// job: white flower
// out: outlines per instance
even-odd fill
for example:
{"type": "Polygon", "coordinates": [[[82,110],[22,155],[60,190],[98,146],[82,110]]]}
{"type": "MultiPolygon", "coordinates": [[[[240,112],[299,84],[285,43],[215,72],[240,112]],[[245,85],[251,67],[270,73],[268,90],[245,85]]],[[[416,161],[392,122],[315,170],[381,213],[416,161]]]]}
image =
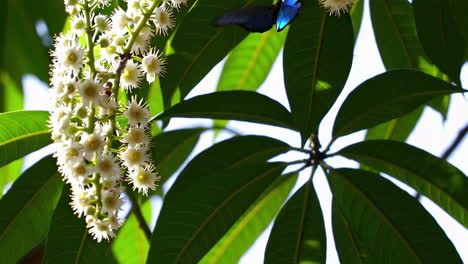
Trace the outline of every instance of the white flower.
{"type": "Polygon", "coordinates": [[[80,70],[83,65],[84,50],[77,45],[73,45],[69,46],[63,46],[53,52],[53,55],[57,57],[54,61],[56,67],[65,69],[72,70],[76,73],[80,70]]]}
{"type": "Polygon", "coordinates": [[[54,155],[57,159],[58,164],[63,165],[67,164],[68,163],[74,163],[81,162],[83,158],[83,149],[82,145],[78,142],[74,141],[70,139],[66,141],[61,144],[59,144],[58,149],[56,154],[54,155]]]}
{"type": "Polygon", "coordinates": [[[75,34],[78,35],[84,33],[85,30],[87,25],[86,24],[86,20],[84,16],[85,15],[79,14],[78,15],[73,17],[71,23],[70,31],[75,34]]]}
{"type": "Polygon", "coordinates": [[[139,52],[141,53],[145,51],[150,43],[150,41],[153,35],[153,32],[151,28],[149,27],[144,27],[140,32],[136,38],[134,43],[132,47],[132,51],[135,52],[139,52]]]}
{"type": "Polygon", "coordinates": [[[142,72],[140,68],[137,64],[130,60],[131,61],[128,61],[122,73],[121,77],[121,81],[122,87],[128,91],[139,86],[139,84],[142,78],[142,72]]]}
{"type": "Polygon", "coordinates": [[[180,8],[181,5],[186,5],[187,1],[188,0],[170,0],[171,3],[170,3],[173,7],[178,8],[180,8]]]}
{"type": "Polygon", "coordinates": [[[95,199],[95,193],[94,189],[85,189],[81,187],[77,186],[76,186],[72,188],[72,194],[69,196],[72,198],[72,202],[70,202],[70,206],[71,205],[74,212],[79,217],[81,217],[85,213],[87,209],[91,204],[92,200],[95,199]]]}
{"type": "Polygon", "coordinates": [[[62,173],[65,177],[66,182],[67,182],[74,186],[77,185],[81,185],[85,184],[88,177],[89,176],[93,173],[93,169],[89,167],[82,161],[78,162],[72,163],[67,163],[65,166],[61,167],[62,173]]]}
{"type": "Polygon", "coordinates": [[[127,16],[130,17],[136,21],[140,20],[139,19],[142,15],[141,11],[146,5],[145,1],[139,0],[126,0],[127,3],[128,1],[127,8],[127,16]]]}
{"type": "Polygon", "coordinates": [[[65,99],[72,99],[77,89],[77,82],[69,78],[61,77],[63,78],[57,78],[53,80],[52,89],[52,96],[58,100],[65,102],[64,98],[65,99]]]}
{"type": "Polygon", "coordinates": [[[131,170],[133,170],[144,164],[149,161],[149,156],[147,153],[148,149],[144,146],[138,144],[138,145],[133,146],[129,146],[123,151],[119,153],[120,158],[125,166],[131,170]]]}
{"type": "Polygon", "coordinates": [[[120,209],[123,203],[123,199],[120,197],[120,193],[115,193],[110,191],[104,190],[101,195],[101,199],[102,207],[101,211],[105,213],[109,212],[111,213],[118,212],[120,209]]]}
{"type": "Polygon", "coordinates": [[[156,51],[158,50],[151,49],[150,51],[146,53],[142,60],[142,66],[143,70],[146,74],[146,80],[150,83],[154,81],[156,76],[160,76],[164,74],[165,72],[165,63],[166,63],[164,59],[162,59],[162,52],[156,51]]]}
{"type": "Polygon", "coordinates": [[[142,124],[146,126],[147,123],[150,117],[150,113],[144,100],[142,98],[138,103],[136,97],[132,97],[130,101],[127,106],[127,108],[124,112],[123,114],[128,118],[128,124],[133,126],[134,125],[142,124]]]}
{"type": "Polygon", "coordinates": [[[102,90],[102,86],[101,86],[93,79],[87,79],[79,85],[78,91],[82,98],[83,105],[87,105],[91,102],[97,103],[99,99],[100,93],[102,90]]]}
{"type": "Polygon", "coordinates": [[[135,126],[131,126],[128,130],[123,139],[122,142],[125,143],[129,144],[130,146],[134,146],[138,144],[144,145],[147,146],[150,144],[150,139],[148,135],[148,130],[146,126],[142,125],[139,125],[135,126]]]}
{"type": "Polygon", "coordinates": [[[121,169],[119,164],[118,163],[116,158],[111,152],[105,151],[98,158],[96,164],[96,169],[100,176],[106,178],[111,178],[115,176],[117,176],[117,177],[121,175],[121,169]]]}
{"type": "Polygon", "coordinates": [[[173,16],[172,11],[167,8],[166,9],[165,5],[155,8],[153,15],[153,20],[152,20],[156,27],[156,31],[158,34],[167,35],[169,29],[173,28],[175,24],[175,22],[173,16]]]}
{"type": "Polygon", "coordinates": [[[91,160],[93,157],[95,153],[101,153],[105,145],[105,138],[100,132],[97,128],[90,134],[86,133],[82,133],[82,137],[80,143],[82,144],[85,158],[89,160],[91,160]]]}
{"type": "Polygon", "coordinates": [[[89,232],[93,237],[95,239],[99,242],[104,239],[108,240],[111,238],[115,237],[115,234],[112,229],[109,221],[102,220],[98,219],[94,219],[96,220],[89,222],[87,226],[89,228],[89,232]]]}
{"type": "Polygon", "coordinates": [[[127,16],[126,12],[119,7],[114,12],[111,19],[111,31],[120,35],[124,34],[127,32],[127,28],[126,28],[129,22],[131,22],[131,19],[127,16]]]}
{"type": "Polygon", "coordinates": [[[110,28],[110,21],[106,16],[102,15],[98,15],[94,17],[95,28],[96,26],[97,31],[101,32],[105,32],[109,30],[110,28]]]}
{"type": "Polygon", "coordinates": [[[157,176],[154,165],[150,164],[147,164],[144,168],[140,167],[138,167],[134,170],[129,173],[128,178],[129,176],[129,181],[131,181],[133,186],[133,190],[138,189],[138,192],[142,192],[145,195],[147,195],[148,189],[155,190],[157,186],[155,182],[160,180],[160,177],[157,176]]]}
{"type": "Polygon", "coordinates": [[[320,0],[321,5],[325,8],[327,9],[327,10],[330,14],[334,14],[339,16],[342,11],[345,12],[347,12],[347,8],[352,5],[353,5],[354,1],[355,0],[320,0]]]}

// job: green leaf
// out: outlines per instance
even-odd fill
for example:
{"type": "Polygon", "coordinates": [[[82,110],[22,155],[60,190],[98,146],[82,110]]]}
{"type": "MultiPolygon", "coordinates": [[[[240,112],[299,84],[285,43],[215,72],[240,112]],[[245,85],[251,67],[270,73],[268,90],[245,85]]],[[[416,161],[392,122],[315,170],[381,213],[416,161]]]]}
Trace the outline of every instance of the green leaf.
{"type": "MultiPolygon", "coordinates": [[[[149,248],[149,242],[146,237],[144,233],[141,229],[137,220],[134,214],[131,214],[127,219],[123,227],[119,231],[117,236],[113,242],[112,249],[118,263],[132,264],[136,264],[145,263],[147,256],[149,248]]],[[[149,223],[151,218],[151,205],[149,199],[140,207],[143,215],[147,223],[149,223]]]]}
{"type": "Polygon", "coordinates": [[[203,175],[186,173],[184,171],[166,196],[151,243],[151,247],[147,263],[197,263],[216,243],[273,181],[278,178],[286,166],[286,163],[257,163],[241,166],[236,166],[212,173],[203,175]]]}
{"type": "Polygon", "coordinates": [[[463,37],[465,42],[465,61],[468,61],[468,17],[466,14],[466,10],[468,10],[468,2],[464,0],[450,0],[451,7],[451,11],[455,21],[458,30],[463,37]]]}
{"type": "Polygon", "coordinates": [[[414,0],[412,4],[414,8],[414,13],[418,35],[425,52],[432,62],[438,66],[443,71],[456,83],[460,83],[460,70],[463,63],[465,45],[464,40],[458,31],[453,16],[450,11],[449,1],[431,0],[414,0]]]}
{"type": "Polygon", "coordinates": [[[44,259],[43,263],[47,264],[58,263],[56,264],[67,263],[85,264],[88,263],[116,263],[108,242],[104,241],[100,243],[93,239],[86,228],[86,224],[83,218],[79,219],[74,213],[70,205],[70,192],[68,185],[63,192],[52,219],[46,245],[44,259]]]}
{"type": "Polygon", "coordinates": [[[228,0],[221,2],[218,0],[204,0],[197,3],[189,12],[182,23],[178,28],[171,43],[176,53],[167,57],[167,75],[160,80],[163,94],[164,106],[169,107],[176,88],[181,90],[181,98],[184,98],[199,81],[239,43],[247,36],[248,32],[239,27],[215,27],[213,24],[216,18],[231,10],[242,7],[260,4],[271,4],[271,0],[248,0],[246,1],[228,0]]]}
{"type": "Polygon", "coordinates": [[[292,122],[291,115],[288,110],[276,101],[268,97],[258,93],[250,91],[222,91],[198,96],[182,102],[170,108],[157,117],[157,119],[166,119],[174,117],[189,117],[234,120],[253,122],[294,129],[292,122]]]}
{"type": "Polygon", "coordinates": [[[283,176],[276,180],[262,195],[240,218],[226,234],[204,257],[199,263],[202,264],[211,263],[215,263],[219,264],[224,263],[237,263],[242,256],[251,246],[270,223],[278,213],[282,205],[296,182],[298,174],[296,172],[283,176]]]}
{"type": "Polygon", "coordinates": [[[48,112],[42,111],[18,111],[16,112],[0,113],[0,166],[4,166],[10,162],[22,157],[51,143],[50,132],[47,126],[48,112]]]}
{"type": "Polygon", "coordinates": [[[353,5],[351,9],[349,11],[351,17],[353,28],[354,34],[357,38],[359,31],[360,33],[360,29],[363,16],[364,4],[364,0],[355,0],[353,5]]]}
{"type": "Polygon", "coordinates": [[[153,137],[152,142],[152,157],[156,165],[159,177],[161,175],[161,182],[165,182],[171,175],[177,171],[182,164],[188,157],[197,143],[201,134],[206,129],[200,128],[196,128],[194,129],[185,129],[166,132],[153,137]]]}
{"type": "Polygon", "coordinates": [[[0,215],[0,253],[3,263],[14,263],[42,241],[46,237],[53,212],[56,206],[61,194],[63,183],[57,171],[54,159],[49,156],[40,161],[24,172],[0,201],[0,207],[2,211],[0,215]]]}
{"type": "Polygon", "coordinates": [[[420,107],[415,110],[405,115],[400,118],[394,119],[385,123],[380,124],[367,130],[366,137],[367,140],[374,139],[389,139],[399,141],[405,141],[413,130],[421,116],[423,111],[423,107],[420,107]]]}
{"type": "Polygon", "coordinates": [[[463,92],[464,90],[436,78],[414,70],[396,70],[386,72],[368,80],[358,86],[346,99],[339,111],[333,129],[333,136],[334,138],[372,127],[376,125],[402,116],[407,113],[413,111],[420,106],[435,97],[452,93],[463,92]]]}
{"type": "Polygon", "coordinates": [[[287,95],[291,108],[293,118],[301,133],[302,143],[306,141],[312,133],[316,133],[320,122],[334,103],[343,88],[348,76],[352,62],[354,42],[352,22],[348,14],[340,16],[329,16],[325,9],[319,6],[319,1],[310,1],[301,8],[301,13],[291,25],[284,49],[283,62],[285,84],[287,95]]]}
{"type": "Polygon", "coordinates": [[[416,189],[420,194],[424,195],[436,203],[466,227],[468,228],[468,186],[468,178],[458,169],[446,161],[434,156],[427,152],[407,144],[395,141],[379,140],[359,142],[340,151],[339,154],[359,162],[388,174],[416,189]]]}
{"type": "Polygon", "coordinates": [[[417,200],[387,180],[377,174],[362,170],[348,169],[331,170],[329,178],[333,195],[333,205],[332,219],[339,218],[333,221],[334,235],[340,261],[344,263],[462,263],[456,250],[447,236],[432,217],[417,200]]]}
{"type": "Polygon", "coordinates": [[[182,172],[166,196],[158,222],[152,237],[148,263],[170,263],[182,261],[195,262],[201,259],[250,205],[272,181],[276,178],[284,166],[277,164],[264,164],[265,161],[279,154],[287,151],[290,147],[284,143],[271,138],[259,136],[240,136],[221,142],[202,152],[189,163],[182,172]]]}
{"type": "Polygon", "coordinates": [[[326,251],[326,241],[323,217],[318,199],[311,181],[309,181],[291,197],[281,210],[281,211],[274,223],[265,253],[265,263],[325,263],[326,251]]]}
{"type": "Polygon", "coordinates": [[[287,34],[287,30],[278,33],[274,28],[262,34],[251,33],[236,47],[230,53],[224,65],[217,87],[217,91],[238,90],[256,91],[265,80],[272,67],[275,60],[284,44],[287,34]]]}

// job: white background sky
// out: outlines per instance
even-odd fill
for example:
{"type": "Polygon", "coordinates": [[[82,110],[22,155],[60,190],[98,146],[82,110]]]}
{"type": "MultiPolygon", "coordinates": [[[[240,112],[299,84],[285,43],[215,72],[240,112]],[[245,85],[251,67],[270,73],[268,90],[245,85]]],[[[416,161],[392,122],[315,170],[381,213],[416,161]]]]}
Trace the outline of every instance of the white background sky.
{"type": "MultiPolygon", "coordinates": [[[[439,114],[430,108],[426,108],[422,117],[416,128],[410,136],[408,142],[437,156],[441,155],[455,138],[459,131],[467,122],[468,104],[463,95],[453,95],[447,120],[444,122],[439,114]]],[[[322,123],[319,133],[322,145],[326,145],[331,138],[331,132],[333,121],[341,104],[352,89],[364,81],[376,75],[385,71],[374,38],[369,16],[368,1],[365,6],[363,22],[354,53],[354,58],[350,76],[343,92],[334,106],[322,123]]],[[[464,262],[468,263],[468,230],[461,225],[428,199],[423,199],[422,203],[435,218],[455,245],[464,262]]],[[[284,141],[296,147],[300,147],[300,137],[298,133],[286,129],[235,121],[228,125],[243,133],[270,136],[284,141]]],[[[282,68],[282,57],[278,56],[271,73],[258,91],[280,102],[289,109],[283,83],[282,68]]],[[[47,87],[38,83],[35,78],[25,78],[25,109],[48,110],[48,104],[47,87]]],[[[331,235],[331,194],[322,172],[319,170],[313,181],[317,190],[326,222],[327,236],[331,235]]],[[[243,257],[240,263],[246,264],[263,263],[263,254],[271,227],[271,224],[254,245],[243,257]]],[[[189,97],[214,91],[222,68],[221,62],[212,71],[191,93],[189,97]]],[[[468,143],[466,139],[454,153],[449,161],[468,175],[468,143]]],[[[207,120],[193,119],[178,119],[171,123],[168,129],[186,128],[194,126],[208,126],[212,123],[207,120]]],[[[357,132],[335,142],[332,152],[364,138],[364,132],[357,132]]],[[[206,148],[213,142],[213,133],[204,133],[192,156],[206,148]]],[[[332,239],[327,239],[327,263],[339,263],[332,239]]],[[[356,167],[355,163],[342,158],[334,158],[326,161],[334,167],[356,167]]],[[[40,151],[25,162],[25,166],[30,166],[42,156],[51,152],[51,147],[40,151]]],[[[155,212],[152,222],[154,226],[161,205],[161,200],[154,199],[152,204],[155,212]]],[[[463,87],[468,88],[468,66],[466,63],[461,74],[463,87]]],[[[284,155],[276,159],[283,160],[295,160],[303,157],[296,153],[284,155]]],[[[294,190],[298,188],[303,184],[310,172],[306,170],[301,176],[294,190]]],[[[221,133],[217,141],[224,139],[230,134],[221,133]]],[[[404,189],[413,194],[414,190],[401,184],[404,189]]],[[[166,191],[172,185],[172,181],[163,186],[166,191]]]]}

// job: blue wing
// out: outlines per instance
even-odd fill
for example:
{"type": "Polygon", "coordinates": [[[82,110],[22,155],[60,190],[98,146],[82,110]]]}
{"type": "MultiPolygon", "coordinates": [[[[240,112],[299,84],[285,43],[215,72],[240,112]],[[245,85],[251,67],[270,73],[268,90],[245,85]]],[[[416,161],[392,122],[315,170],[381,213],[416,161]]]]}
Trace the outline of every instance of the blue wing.
{"type": "MultiPolygon", "coordinates": [[[[297,16],[299,9],[302,5],[300,1],[301,0],[284,0],[281,5],[279,11],[278,16],[276,22],[277,30],[278,32],[282,30],[294,20],[297,16]]],[[[280,1],[282,0],[277,0],[280,1]]]]}
{"type": "Polygon", "coordinates": [[[272,28],[273,25],[277,16],[277,8],[273,5],[268,6],[256,6],[245,8],[240,9],[229,12],[218,18],[215,23],[217,25],[225,25],[232,24],[241,26],[247,30],[251,32],[264,32],[272,28]]]}

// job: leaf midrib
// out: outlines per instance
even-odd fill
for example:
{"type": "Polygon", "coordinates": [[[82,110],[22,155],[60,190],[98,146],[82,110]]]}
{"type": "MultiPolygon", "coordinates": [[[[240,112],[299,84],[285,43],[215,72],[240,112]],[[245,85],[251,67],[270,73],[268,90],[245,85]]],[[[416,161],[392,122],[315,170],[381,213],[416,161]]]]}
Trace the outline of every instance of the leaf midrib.
{"type": "Polygon", "coordinates": [[[353,187],[354,191],[358,193],[362,199],[364,199],[368,204],[369,205],[374,208],[375,212],[376,212],[380,215],[382,220],[387,223],[387,226],[391,228],[394,232],[400,239],[403,243],[407,245],[407,250],[408,248],[410,252],[412,252],[418,262],[419,263],[423,264],[423,262],[421,258],[413,247],[409,241],[399,230],[394,224],[391,219],[389,219],[375,203],[367,197],[369,196],[361,190],[361,189],[352,182],[347,179],[347,177],[339,173],[338,171],[334,170],[335,174],[340,176],[342,179],[348,183],[350,187],[353,187]]]}
{"type": "Polygon", "coordinates": [[[218,213],[221,210],[239,194],[243,192],[245,189],[263,178],[267,176],[273,171],[277,170],[279,168],[285,166],[281,162],[279,165],[272,168],[266,171],[247,182],[242,186],[234,192],[229,195],[225,200],[212,211],[198,227],[179,252],[175,257],[175,263],[179,263],[181,258],[190,247],[198,235],[201,233],[205,226],[209,224],[210,222],[218,213]]]}

